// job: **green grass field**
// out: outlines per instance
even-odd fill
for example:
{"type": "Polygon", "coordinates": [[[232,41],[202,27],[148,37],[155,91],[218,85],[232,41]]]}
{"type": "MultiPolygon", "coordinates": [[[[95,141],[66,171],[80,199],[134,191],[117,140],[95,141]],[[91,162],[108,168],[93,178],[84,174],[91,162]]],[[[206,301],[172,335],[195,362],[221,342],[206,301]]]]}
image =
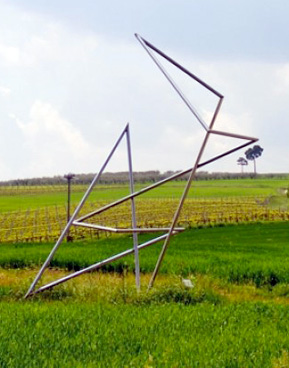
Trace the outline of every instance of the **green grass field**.
{"type": "MultiPolygon", "coordinates": [[[[205,198],[220,197],[245,196],[267,197],[273,195],[278,195],[281,188],[287,189],[289,184],[289,179],[239,179],[235,180],[232,179],[228,180],[209,180],[203,181],[201,180],[194,182],[188,196],[192,198],[199,197],[205,198]]],[[[13,190],[13,195],[9,194],[6,189],[0,188],[0,197],[1,201],[0,212],[23,210],[29,208],[35,208],[54,205],[65,205],[67,198],[67,187],[64,185],[55,190],[51,187],[20,187],[16,190],[13,190]]],[[[97,185],[91,194],[90,201],[105,200],[109,201],[117,199],[129,194],[129,188],[125,185],[117,185],[113,186],[97,185]]],[[[179,181],[168,183],[145,194],[144,197],[149,198],[178,198],[181,196],[185,183],[179,181]]],[[[77,203],[82,197],[86,189],[84,185],[78,186],[76,185],[72,187],[72,203],[77,203]]],[[[147,185],[137,184],[135,190],[138,190],[147,185]]]]}
{"type": "MultiPolygon", "coordinates": [[[[289,282],[289,224],[285,222],[275,223],[219,227],[188,230],[172,238],[171,244],[162,267],[163,273],[187,276],[192,273],[207,274],[233,282],[245,283],[252,282],[258,286],[265,284],[275,285],[280,282],[289,282]]],[[[63,243],[51,263],[52,267],[70,270],[78,270],[125,250],[133,247],[132,238],[125,236],[123,237],[113,237],[96,241],[89,241],[70,243],[63,243]]],[[[19,244],[0,244],[0,267],[7,268],[39,267],[44,261],[53,245],[42,243],[23,243],[19,244]]],[[[141,272],[146,273],[152,272],[162,243],[143,249],[140,253],[141,272]]],[[[103,267],[104,271],[116,272],[121,271],[125,267],[130,271],[134,270],[133,256],[129,256],[103,267]]],[[[140,237],[140,241],[145,241],[150,237],[148,235],[140,237]]]]}
{"type": "MultiPolygon", "coordinates": [[[[287,220],[280,222],[257,222],[249,224],[199,227],[193,228],[173,237],[153,289],[147,294],[147,286],[162,244],[153,245],[140,252],[141,278],[141,289],[138,294],[135,287],[133,256],[126,257],[104,267],[100,271],[86,274],[26,300],[22,299],[54,243],[0,243],[0,368],[57,367],[128,367],[157,368],[161,367],[240,368],[255,367],[274,368],[289,367],[289,224],[287,220]],[[193,288],[186,288],[182,282],[183,277],[192,280],[193,288]]],[[[62,244],[39,284],[54,280],[121,251],[132,247],[132,238],[128,236],[115,236],[93,240],[89,239],[62,244]]],[[[245,179],[241,181],[214,181],[198,182],[190,194],[206,198],[258,196],[262,197],[279,196],[279,189],[289,187],[286,181],[245,179]]],[[[59,204],[66,199],[66,190],[50,193],[40,188],[35,191],[4,196],[0,195],[3,205],[11,211],[23,206],[38,207],[59,204]]],[[[175,182],[171,187],[165,187],[149,194],[149,198],[173,198],[178,196],[184,183],[175,182]]],[[[115,199],[127,193],[127,189],[119,188],[114,191],[105,188],[93,193],[95,201],[115,199]]],[[[147,240],[150,236],[140,236],[141,241],[147,240]]],[[[74,201],[78,200],[80,192],[75,194],[74,201]]]]}
{"type": "MultiPolygon", "coordinates": [[[[147,294],[146,287],[160,247],[153,246],[141,252],[142,288],[139,294],[134,290],[133,257],[124,258],[98,272],[85,275],[25,301],[23,297],[37,270],[53,244],[2,244],[0,254],[0,367],[213,367],[286,367],[289,363],[288,319],[289,315],[288,257],[289,251],[289,224],[285,222],[193,229],[175,237],[169,249],[154,288],[147,294]],[[191,289],[185,288],[181,281],[182,277],[190,278],[195,286],[191,289]]],[[[131,240],[128,236],[94,242],[65,243],[52,263],[53,268],[46,272],[44,278],[46,282],[59,277],[128,246],[131,240]]]]}
{"type": "Polygon", "coordinates": [[[221,367],[269,367],[288,367],[289,329],[288,325],[289,307],[247,303],[220,305],[205,303],[191,306],[178,303],[173,303],[156,305],[102,304],[50,302],[37,302],[35,303],[1,303],[0,356],[1,367],[113,367],[208,367],[212,368],[221,367]]]}
{"type": "MultiPolygon", "coordinates": [[[[194,182],[179,219],[178,226],[192,227],[238,223],[247,223],[259,221],[285,221],[289,219],[289,199],[285,191],[287,187],[287,179],[244,179],[234,180],[202,180],[194,182]]],[[[67,220],[67,189],[65,185],[45,186],[0,187],[0,242],[53,241],[57,239],[67,220]]],[[[136,198],[137,222],[140,227],[164,227],[169,226],[186,182],[175,181],[148,192],[143,196],[136,198]]],[[[81,211],[80,215],[85,214],[123,197],[128,194],[128,187],[124,185],[97,185],[81,211]]],[[[131,213],[130,200],[121,205],[107,211],[92,220],[111,227],[130,227],[131,221],[131,213]]],[[[88,229],[72,227],[71,234],[76,239],[99,237],[109,235],[102,232],[92,231],[88,229]]],[[[85,186],[75,185],[73,189],[71,214],[85,191],[85,186]]],[[[138,184],[135,190],[139,190],[142,186],[138,184]]]]}

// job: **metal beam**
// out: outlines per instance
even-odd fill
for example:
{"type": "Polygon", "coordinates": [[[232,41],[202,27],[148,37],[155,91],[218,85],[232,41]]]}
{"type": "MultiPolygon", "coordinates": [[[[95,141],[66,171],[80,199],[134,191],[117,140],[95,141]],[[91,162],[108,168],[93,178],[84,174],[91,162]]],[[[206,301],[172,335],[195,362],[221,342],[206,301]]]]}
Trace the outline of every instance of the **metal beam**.
{"type": "Polygon", "coordinates": [[[48,256],[31,285],[25,296],[26,299],[34,289],[37,283],[41,277],[43,273],[50,263],[55,253],[61,244],[66,235],[80,211],[101,175],[105,169],[107,165],[120,143],[127,131],[127,126],[126,126],[116,142],[104,163],[99,172],[94,178],[83,197],[79,204],[75,210],[69,221],[62,232],[55,245],[48,256]]]}
{"type": "MultiPolygon", "coordinates": [[[[30,293],[25,297],[28,297],[44,291],[67,281],[83,274],[88,273],[114,261],[134,253],[134,248],[132,248],[113,256],[106,259],[83,269],[66,276],[41,287],[35,291],[30,293]]],[[[138,250],[140,250],[144,248],[154,244],[164,239],[167,235],[168,234],[165,234],[157,238],[151,240],[138,246],[138,250]]]]}
{"type": "MultiPolygon", "coordinates": [[[[161,232],[166,231],[167,231],[171,228],[113,228],[95,224],[80,222],[74,221],[73,225],[82,227],[91,228],[96,230],[100,230],[115,233],[153,233],[161,231],[161,232]]],[[[186,229],[181,227],[177,227],[173,230],[180,232],[185,230],[186,229]]]]}

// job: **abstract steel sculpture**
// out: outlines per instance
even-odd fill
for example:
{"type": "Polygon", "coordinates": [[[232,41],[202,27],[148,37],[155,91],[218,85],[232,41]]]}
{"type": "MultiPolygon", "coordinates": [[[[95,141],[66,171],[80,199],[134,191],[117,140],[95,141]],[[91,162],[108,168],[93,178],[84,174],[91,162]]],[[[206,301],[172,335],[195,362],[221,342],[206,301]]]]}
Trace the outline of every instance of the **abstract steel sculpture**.
{"type": "Polygon", "coordinates": [[[140,286],[139,250],[163,240],[164,242],[149,284],[148,289],[152,288],[172,236],[184,230],[184,228],[177,227],[177,223],[183,206],[189,190],[196,173],[197,169],[239,150],[257,141],[259,139],[238,134],[215,130],[213,128],[224,97],[209,85],[193,74],[153,45],[137,34],[134,34],[138,40],[180,97],[204,129],[205,131],[205,136],[196,159],[192,167],[188,169],[177,173],[167,178],[135,192],[134,186],[129,124],[127,124],[104,163],[99,172],[94,178],[87,190],[61,234],[46,260],[38,273],[25,296],[26,298],[74,278],[80,275],[97,269],[105,265],[130,254],[134,254],[135,262],[135,277],[137,290],[140,286]],[[133,247],[94,264],[90,266],[54,281],[35,290],[36,285],[40,279],[43,273],[50,263],[55,253],[63,241],[71,226],[80,226],[97,230],[115,233],[129,233],[133,234],[133,247]],[[172,180],[179,178],[186,174],[190,174],[169,228],[138,228],[137,225],[136,215],[135,198],[147,192],[172,180]],[[77,217],[81,209],[88,198],[95,185],[99,180],[107,165],[120,143],[126,137],[127,146],[128,166],[130,189],[130,194],[120,199],[90,213],[78,218],[77,217]],[[164,68],[156,57],[155,53],[159,55],[206,89],[218,97],[218,102],[209,125],[207,125],[198,112],[192,105],[164,68]],[[132,228],[112,228],[86,222],[84,221],[103,212],[127,201],[131,201],[131,208],[132,228]],[[210,135],[218,135],[245,140],[246,142],[236,147],[206,161],[201,162],[202,157],[206,147],[210,135]],[[142,244],[138,243],[138,233],[158,232],[158,231],[166,233],[142,244]]]}

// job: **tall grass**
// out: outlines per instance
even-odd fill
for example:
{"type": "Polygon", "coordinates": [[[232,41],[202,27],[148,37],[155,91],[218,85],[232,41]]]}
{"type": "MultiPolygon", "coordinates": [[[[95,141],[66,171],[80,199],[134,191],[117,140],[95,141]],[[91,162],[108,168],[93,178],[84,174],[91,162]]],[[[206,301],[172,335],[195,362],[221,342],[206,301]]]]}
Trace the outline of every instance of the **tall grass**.
{"type": "Polygon", "coordinates": [[[0,367],[102,367],[168,367],[231,367],[257,367],[270,368],[288,352],[289,340],[288,328],[289,307],[244,303],[218,306],[206,303],[193,306],[181,304],[149,305],[118,305],[97,303],[97,304],[50,302],[44,303],[34,302],[18,304],[1,302],[0,336],[0,367]]]}
{"type": "MultiPolygon", "coordinates": [[[[145,289],[161,245],[156,245],[141,251],[142,289],[138,294],[134,288],[133,257],[128,257],[102,269],[102,272],[85,275],[24,302],[23,297],[38,267],[47,255],[53,244],[0,244],[0,267],[7,267],[0,271],[0,368],[62,367],[96,367],[179,368],[184,367],[233,368],[270,367],[279,368],[288,366],[289,342],[289,307],[288,303],[289,287],[283,282],[288,282],[289,226],[286,222],[193,229],[174,237],[168,250],[154,289],[147,295],[145,289]],[[185,288],[181,283],[181,277],[191,277],[194,285],[192,289],[185,288]]],[[[132,239],[128,237],[101,239],[98,243],[89,241],[63,244],[44,278],[48,281],[63,275],[70,270],[81,268],[109,255],[132,246],[132,239]]]]}
{"type": "MultiPolygon", "coordinates": [[[[256,286],[268,285],[273,286],[281,282],[289,282],[289,224],[285,223],[269,223],[195,229],[189,230],[173,238],[161,268],[161,272],[185,276],[195,273],[214,275],[230,282],[247,283],[253,282],[256,286]]],[[[51,267],[69,270],[78,270],[124,250],[132,247],[132,237],[125,237],[101,239],[97,242],[88,241],[84,242],[64,243],[56,254],[51,263],[51,267]]],[[[52,248],[52,244],[20,244],[0,244],[0,267],[7,268],[39,267],[43,262],[52,248]]],[[[140,252],[140,263],[142,273],[148,273],[153,270],[162,244],[158,244],[145,249],[140,252]]],[[[129,272],[134,270],[133,256],[129,256],[102,267],[103,272],[122,272],[125,267],[129,272]]],[[[143,241],[148,240],[148,235],[139,238],[143,241]]]]}

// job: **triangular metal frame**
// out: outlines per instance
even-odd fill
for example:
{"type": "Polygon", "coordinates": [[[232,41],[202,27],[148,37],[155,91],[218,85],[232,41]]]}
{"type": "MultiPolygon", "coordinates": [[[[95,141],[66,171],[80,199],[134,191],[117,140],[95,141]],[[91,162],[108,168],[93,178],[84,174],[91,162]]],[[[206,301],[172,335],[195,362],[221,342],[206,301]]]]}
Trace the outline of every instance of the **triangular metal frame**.
{"type": "MultiPolygon", "coordinates": [[[[127,148],[130,190],[132,194],[134,191],[134,185],[132,163],[129,123],[127,124],[117,140],[111,151],[98,174],[96,174],[87,190],[61,234],[59,238],[30,287],[25,297],[42,290],[38,290],[33,292],[36,285],[40,279],[43,273],[50,263],[54,255],[62,243],[66,235],[72,226],[84,226],[92,228],[98,228],[98,230],[110,231],[112,229],[92,224],[81,223],[80,219],[76,219],[77,216],[87,200],[94,187],[101,177],[102,174],[124,137],[126,138],[127,148]]],[[[138,236],[137,232],[133,232],[133,250],[135,257],[135,264],[136,284],[137,288],[140,288],[140,275],[139,266],[138,243],[138,236]]],[[[136,212],[134,200],[134,196],[131,199],[132,224],[133,228],[136,228],[136,212]]],[[[47,285],[46,284],[40,288],[45,290],[47,285]]]]}
{"type": "MultiPolygon", "coordinates": [[[[83,274],[99,268],[106,264],[110,263],[127,255],[134,253],[135,263],[135,276],[136,286],[139,291],[140,288],[140,279],[139,250],[164,239],[167,234],[159,236],[149,241],[142,244],[138,244],[138,233],[160,232],[168,231],[170,228],[138,228],[136,220],[136,211],[134,198],[138,195],[138,192],[134,192],[134,185],[132,165],[132,160],[130,136],[129,124],[128,123],[117,140],[99,172],[95,176],[83,197],[79,203],[69,221],[63,230],[55,245],[48,256],[31,285],[25,296],[25,298],[48,289],[83,274]],[[36,290],[35,289],[45,270],[49,265],[55,254],[61,245],[67,234],[72,226],[79,226],[114,233],[132,233],[133,237],[133,248],[124,251],[71,274],[42,286],[36,290]],[[126,136],[129,173],[130,191],[129,195],[115,202],[109,204],[93,212],[77,218],[78,215],[96,184],[100,180],[101,176],[116,150],[124,138],[126,136]],[[109,210],[117,205],[121,204],[127,200],[131,200],[132,228],[114,228],[83,222],[87,219],[109,210]]],[[[184,230],[183,228],[178,227],[174,229],[174,234],[184,230]]],[[[154,188],[145,188],[146,191],[154,188]]]]}
{"type": "Polygon", "coordinates": [[[95,177],[86,192],[49,255],[34,280],[25,296],[26,298],[74,278],[82,274],[98,269],[104,265],[126,256],[134,253],[135,257],[135,273],[137,290],[140,288],[140,279],[138,251],[159,241],[164,240],[164,242],[148,287],[150,289],[153,285],[172,236],[185,229],[177,227],[177,223],[184,203],[196,174],[197,169],[237,151],[257,141],[259,139],[243,135],[222,131],[214,130],[213,127],[220,109],[224,97],[217,91],[182,66],[153,45],[137,34],[134,34],[141,44],[180,97],[199,122],[206,132],[204,139],[196,159],[192,167],[142,189],[136,192],[134,190],[129,125],[126,126],[107,158],[100,171],[95,177]],[[133,233],[133,248],[124,251],[76,272],[43,286],[36,290],[35,287],[72,225],[86,227],[118,233],[133,233]],[[169,228],[153,228],[151,229],[137,228],[134,198],[147,192],[172,180],[179,178],[186,174],[190,174],[169,228]],[[127,138],[127,144],[129,168],[130,190],[130,194],[103,207],[87,214],[77,219],[78,214],[107,165],[124,136],[127,138]],[[208,90],[217,96],[219,100],[209,125],[208,126],[201,116],[186,97],[155,56],[152,51],[158,54],[208,90]],[[88,219],[129,200],[131,201],[132,217],[132,228],[128,229],[111,228],[85,222],[88,219]],[[210,134],[218,135],[245,140],[246,142],[234,148],[203,162],[201,160],[206,147],[210,134]],[[159,231],[166,231],[166,233],[142,244],[138,244],[138,239],[137,234],[144,232],[156,232],[159,231]]]}
{"type": "Polygon", "coordinates": [[[204,139],[196,159],[192,168],[185,188],[182,195],[177,209],[174,215],[168,235],[165,240],[158,259],[148,287],[149,290],[153,285],[156,277],[169,244],[171,236],[179,218],[185,200],[187,196],[193,180],[195,177],[197,169],[220,158],[228,155],[257,141],[257,138],[222,131],[214,130],[213,128],[222,104],[224,96],[208,84],[192,73],[152,44],[136,33],[135,36],[141,44],[162,73],[183,101],[199,122],[206,132],[204,139]],[[166,70],[152,52],[153,51],[173,65],[219,98],[218,102],[211,120],[209,126],[204,121],[201,116],[184,94],[173,79],[170,76],[166,70]],[[220,135],[248,141],[247,142],[239,146],[209,160],[201,164],[201,160],[207,144],[210,134],[220,135]]]}

